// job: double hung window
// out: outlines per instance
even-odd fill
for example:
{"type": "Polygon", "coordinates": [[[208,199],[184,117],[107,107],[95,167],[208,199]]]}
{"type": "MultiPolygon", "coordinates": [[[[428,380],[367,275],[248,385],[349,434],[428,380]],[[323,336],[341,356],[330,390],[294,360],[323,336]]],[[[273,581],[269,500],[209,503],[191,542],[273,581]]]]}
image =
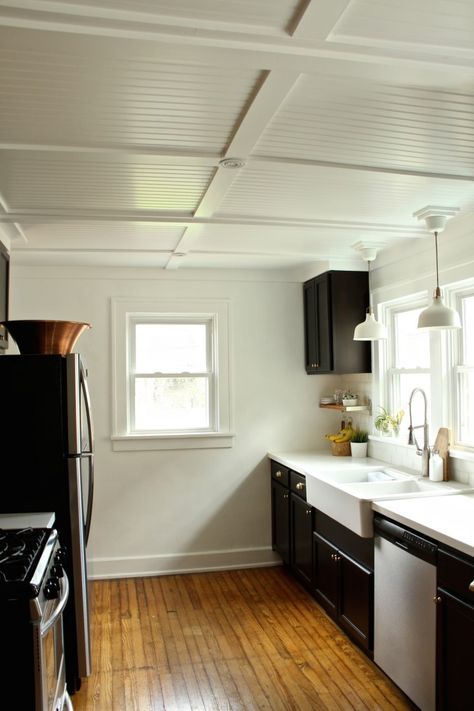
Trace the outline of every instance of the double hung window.
{"type": "Polygon", "coordinates": [[[136,433],[165,432],[206,431],[215,429],[215,411],[216,373],[214,359],[212,318],[189,317],[184,319],[158,316],[152,319],[131,315],[129,327],[130,367],[129,371],[130,405],[130,431],[136,433]]]}
{"type": "Polygon", "coordinates": [[[219,300],[163,300],[149,301],[116,298],[112,303],[114,358],[113,384],[114,388],[114,430],[112,438],[114,449],[154,449],[220,447],[231,446],[231,421],[228,320],[229,303],[219,300]]]}
{"type": "MultiPolygon", "coordinates": [[[[379,370],[379,402],[391,411],[404,410],[407,415],[410,395],[414,388],[420,388],[425,391],[428,401],[428,419],[433,443],[438,427],[447,426],[452,432],[452,445],[465,448],[474,448],[474,283],[470,281],[457,286],[443,289],[443,296],[446,303],[454,307],[460,315],[462,324],[461,330],[429,332],[417,329],[418,315],[428,305],[426,300],[417,299],[416,295],[385,303],[382,307],[382,317],[388,328],[390,338],[380,347],[379,370]]],[[[423,423],[423,398],[413,398],[412,411],[414,423],[423,423]]],[[[402,426],[402,432],[406,432],[408,421],[406,416],[402,426]]]]}

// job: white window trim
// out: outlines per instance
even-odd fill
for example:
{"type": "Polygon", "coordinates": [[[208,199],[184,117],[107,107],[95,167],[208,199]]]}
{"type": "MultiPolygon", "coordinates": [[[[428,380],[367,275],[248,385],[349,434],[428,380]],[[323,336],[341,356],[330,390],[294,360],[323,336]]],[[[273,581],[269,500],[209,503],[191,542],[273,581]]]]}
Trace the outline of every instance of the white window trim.
{"type": "MultiPolygon", "coordinates": [[[[457,437],[460,430],[460,412],[458,376],[460,372],[472,369],[463,365],[459,365],[461,346],[462,331],[452,331],[450,335],[449,346],[449,357],[452,364],[451,375],[449,385],[452,396],[449,400],[450,406],[449,421],[453,423],[455,435],[455,440],[450,448],[452,454],[456,451],[459,455],[463,453],[470,455],[469,458],[474,457],[474,446],[461,442],[457,437]]],[[[445,303],[460,312],[461,308],[461,302],[463,297],[474,295],[474,279],[468,279],[451,286],[443,287],[443,294],[445,303]]]]}
{"type": "Polygon", "coordinates": [[[112,449],[116,451],[138,451],[176,449],[223,448],[233,446],[234,434],[232,430],[233,417],[230,375],[230,304],[228,300],[214,299],[153,299],[115,297],[111,298],[112,323],[112,449]],[[218,377],[218,384],[216,388],[215,415],[215,430],[202,432],[137,434],[130,432],[129,393],[128,365],[130,356],[129,341],[129,320],[132,315],[145,318],[156,316],[175,316],[178,320],[188,316],[194,316],[212,319],[215,327],[215,344],[216,370],[218,377]]]}

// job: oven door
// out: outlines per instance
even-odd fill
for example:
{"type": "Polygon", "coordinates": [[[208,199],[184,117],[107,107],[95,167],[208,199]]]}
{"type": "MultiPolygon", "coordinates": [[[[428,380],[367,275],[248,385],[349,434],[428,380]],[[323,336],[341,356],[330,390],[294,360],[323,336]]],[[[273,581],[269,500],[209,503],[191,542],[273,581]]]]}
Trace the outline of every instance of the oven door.
{"type": "Polygon", "coordinates": [[[65,573],[60,580],[60,592],[58,598],[46,601],[41,622],[33,627],[36,638],[35,651],[35,688],[36,700],[35,711],[62,711],[66,702],[65,663],[64,655],[62,614],[68,598],[69,588],[67,577],[65,573]]]}

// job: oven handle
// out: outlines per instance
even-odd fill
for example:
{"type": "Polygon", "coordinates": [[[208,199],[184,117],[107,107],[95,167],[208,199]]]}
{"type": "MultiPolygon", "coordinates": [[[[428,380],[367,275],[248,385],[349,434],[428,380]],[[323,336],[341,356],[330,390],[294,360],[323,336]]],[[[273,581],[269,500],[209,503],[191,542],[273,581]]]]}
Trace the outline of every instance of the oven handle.
{"type": "Polygon", "coordinates": [[[40,633],[42,638],[56,622],[62,613],[68,600],[69,590],[69,585],[67,576],[64,572],[64,576],[60,579],[61,589],[61,594],[57,605],[54,609],[52,614],[45,622],[40,625],[40,633]]]}

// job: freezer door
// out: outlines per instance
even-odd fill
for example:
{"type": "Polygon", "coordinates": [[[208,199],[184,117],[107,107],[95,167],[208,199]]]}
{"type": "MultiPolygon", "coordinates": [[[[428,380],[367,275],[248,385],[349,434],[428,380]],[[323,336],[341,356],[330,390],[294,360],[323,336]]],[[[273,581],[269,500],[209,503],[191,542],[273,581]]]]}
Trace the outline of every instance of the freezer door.
{"type": "Polygon", "coordinates": [[[92,512],[94,485],[94,436],[90,400],[85,367],[78,354],[68,354],[67,359],[67,390],[69,457],[80,457],[79,467],[81,482],[82,498],[81,502],[84,526],[83,533],[86,546],[89,538],[92,512]]]}
{"type": "Polygon", "coordinates": [[[94,445],[93,427],[90,400],[85,369],[78,354],[70,354],[66,356],[67,364],[67,409],[68,431],[68,452],[70,456],[93,453],[94,445]]]}
{"type": "Polygon", "coordinates": [[[74,457],[68,460],[70,522],[71,522],[71,542],[72,548],[71,553],[73,576],[73,597],[75,608],[77,640],[78,673],[79,677],[89,676],[91,672],[91,658],[89,628],[89,611],[86,550],[84,535],[83,504],[80,462],[80,458],[74,457]]]}

